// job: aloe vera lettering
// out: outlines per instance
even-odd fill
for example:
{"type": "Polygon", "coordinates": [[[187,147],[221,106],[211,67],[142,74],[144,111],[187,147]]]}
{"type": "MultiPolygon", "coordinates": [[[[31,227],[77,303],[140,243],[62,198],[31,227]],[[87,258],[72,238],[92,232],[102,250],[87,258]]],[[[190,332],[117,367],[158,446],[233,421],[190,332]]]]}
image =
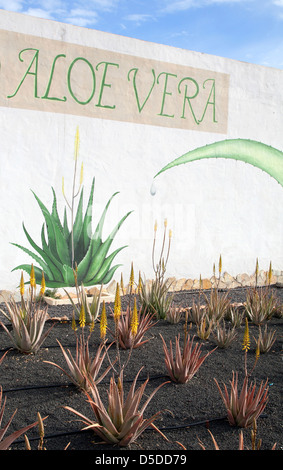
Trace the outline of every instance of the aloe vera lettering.
{"type": "MultiPolygon", "coordinates": [[[[217,125],[219,121],[221,126],[225,125],[227,115],[221,116],[223,97],[223,74],[219,74],[219,84],[216,72],[209,77],[209,72],[189,67],[168,65],[168,71],[165,63],[137,58],[137,66],[131,67],[132,57],[114,53],[110,55],[114,60],[103,60],[102,51],[85,56],[84,54],[76,56],[72,53],[59,53],[48,58],[46,51],[31,47],[21,49],[17,56],[18,61],[15,67],[15,73],[12,81],[8,82],[9,91],[5,97],[10,101],[17,100],[38,109],[49,110],[47,102],[53,102],[51,110],[58,112],[84,114],[83,107],[88,116],[158,125],[166,125],[175,127],[190,128],[209,126],[217,131],[217,125]],[[44,108],[39,104],[45,102],[44,108]]],[[[227,111],[227,104],[224,100],[224,115],[227,111]]]]}
{"type": "MultiPolygon", "coordinates": [[[[81,105],[86,105],[93,99],[96,89],[96,74],[93,65],[86,58],[78,57],[72,61],[67,72],[67,88],[71,97],[76,102],[81,105]],[[72,80],[72,74],[75,67],[79,68],[78,62],[86,64],[91,74],[91,79],[88,84],[89,86],[89,96],[84,100],[80,100],[73,89],[72,80]]],[[[34,98],[41,98],[38,96],[39,64],[39,49],[23,49],[19,54],[19,61],[24,62],[23,53],[27,51],[34,51],[34,54],[30,62],[14,93],[6,97],[13,98],[18,93],[24,82],[30,75],[34,81],[34,98]]],[[[66,54],[59,54],[54,58],[48,80],[45,92],[41,97],[43,99],[62,101],[68,101],[66,96],[57,97],[59,96],[50,96],[50,89],[53,81],[57,79],[61,79],[61,77],[56,76],[55,70],[57,61],[60,59],[66,59],[66,54]]],[[[119,64],[103,62],[96,65],[96,71],[102,64],[103,68],[102,78],[98,95],[99,95],[97,106],[115,109],[115,105],[103,105],[102,102],[103,91],[105,87],[111,87],[111,84],[106,83],[106,75],[109,66],[119,67],[119,64]]],[[[80,75],[80,70],[77,70],[77,75],[80,75]]]]}

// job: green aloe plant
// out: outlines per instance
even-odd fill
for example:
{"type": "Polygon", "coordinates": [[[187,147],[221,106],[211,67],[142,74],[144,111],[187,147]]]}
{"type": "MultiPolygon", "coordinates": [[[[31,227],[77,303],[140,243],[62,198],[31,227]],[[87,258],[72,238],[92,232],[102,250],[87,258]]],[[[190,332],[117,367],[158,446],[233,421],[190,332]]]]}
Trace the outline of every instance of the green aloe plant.
{"type": "MultiPolygon", "coordinates": [[[[94,184],[93,178],[90,196],[85,214],[83,217],[83,187],[81,193],[73,228],[74,240],[74,258],[77,268],[77,279],[79,284],[83,282],[85,286],[100,284],[107,284],[112,278],[115,271],[121,265],[111,266],[112,262],[115,257],[125,246],[118,248],[111,254],[107,256],[113,240],[121,225],[131,212],[127,213],[118,223],[107,238],[102,242],[102,231],[106,213],[111,202],[117,192],[112,195],[105,208],[94,232],[90,233],[91,228],[94,184]]],[[[40,284],[43,269],[45,276],[46,286],[51,288],[60,287],[75,287],[75,281],[72,263],[72,231],[68,229],[66,207],[64,214],[64,221],[61,223],[57,210],[57,201],[55,192],[53,188],[53,203],[51,213],[34,193],[46,223],[42,225],[41,235],[42,247],[38,246],[31,237],[23,224],[23,229],[30,244],[36,253],[16,243],[11,243],[31,256],[42,268],[34,266],[36,282],[40,284]],[[47,241],[45,235],[45,227],[48,237],[47,241]]],[[[24,270],[30,274],[30,265],[25,264],[15,267],[13,271],[19,269],[24,270]]]]}
{"type": "MultiPolygon", "coordinates": [[[[41,247],[34,242],[23,224],[23,230],[31,246],[36,252],[15,243],[11,243],[31,256],[42,268],[34,267],[36,283],[40,283],[43,269],[45,277],[46,286],[51,288],[62,287],[74,287],[76,283],[74,273],[75,268],[77,283],[87,286],[99,284],[107,284],[112,278],[119,265],[111,267],[114,258],[125,246],[119,248],[109,255],[108,253],[113,240],[122,224],[132,211],[127,213],[118,223],[107,238],[102,242],[102,232],[107,211],[112,200],[119,192],[115,192],[109,199],[94,232],[92,232],[92,217],[94,186],[94,177],[92,182],[90,194],[85,214],[83,212],[83,203],[84,189],[82,185],[83,173],[83,164],[81,168],[79,190],[75,192],[75,185],[79,139],[79,134],[77,129],[75,144],[75,163],[72,198],[71,204],[67,201],[64,191],[64,178],[62,186],[63,195],[67,203],[64,210],[64,218],[61,222],[57,209],[57,200],[54,188],[52,188],[53,196],[53,204],[50,212],[33,191],[33,193],[43,215],[45,222],[42,227],[41,234],[41,247]],[[71,211],[71,228],[68,227],[67,212],[67,206],[71,211]],[[80,194],[79,200],[75,215],[74,210],[74,199],[80,194]]],[[[30,265],[24,264],[14,268],[13,271],[19,269],[24,270],[30,274],[30,265]]]]}

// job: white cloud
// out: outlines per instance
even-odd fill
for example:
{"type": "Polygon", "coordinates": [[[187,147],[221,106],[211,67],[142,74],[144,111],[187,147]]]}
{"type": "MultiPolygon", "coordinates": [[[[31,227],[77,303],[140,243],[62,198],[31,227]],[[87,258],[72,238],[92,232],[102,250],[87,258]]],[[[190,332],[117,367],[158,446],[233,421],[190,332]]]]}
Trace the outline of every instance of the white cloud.
{"type": "Polygon", "coordinates": [[[22,10],[23,0],[0,0],[0,8],[10,11],[19,12],[22,10]]]}
{"type": "Polygon", "coordinates": [[[44,10],[40,8],[29,8],[29,9],[25,11],[25,14],[36,17],[46,19],[54,19],[51,12],[44,10]]]}
{"type": "Polygon", "coordinates": [[[98,17],[97,12],[84,9],[76,8],[77,9],[73,9],[63,18],[66,22],[74,24],[78,26],[87,27],[85,26],[91,25],[97,22],[98,17]]]}
{"type": "Polygon", "coordinates": [[[152,15],[146,14],[130,14],[123,18],[128,21],[132,21],[137,23],[139,24],[146,21],[151,20],[153,19],[152,15]]]}
{"type": "Polygon", "coordinates": [[[186,10],[192,7],[196,6],[201,2],[197,2],[194,0],[181,0],[177,1],[170,1],[168,5],[163,8],[163,11],[168,12],[173,12],[177,11],[186,10]]]}
{"type": "MultiPolygon", "coordinates": [[[[88,0],[88,7],[89,5],[91,9],[96,9],[104,11],[111,11],[115,8],[117,7],[120,2],[120,0],[88,0]]],[[[78,5],[83,4],[81,5],[85,7],[86,3],[85,1],[76,2],[78,3],[76,4],[78,5]]]]}
{"type": "MultiPolygon", "coordinates": [[[[165,12],[172,13],[170,12],[184,11],[194,7],[205,7],[217,4],[221,4],[244,3],[250,3],[256,1],[254,0],[181,0],[173,1],[173,2],[170,0],[163,10],[165,12]]],[[[282,0],[273,0],[276,1],[282,2],[282,0]]]]}

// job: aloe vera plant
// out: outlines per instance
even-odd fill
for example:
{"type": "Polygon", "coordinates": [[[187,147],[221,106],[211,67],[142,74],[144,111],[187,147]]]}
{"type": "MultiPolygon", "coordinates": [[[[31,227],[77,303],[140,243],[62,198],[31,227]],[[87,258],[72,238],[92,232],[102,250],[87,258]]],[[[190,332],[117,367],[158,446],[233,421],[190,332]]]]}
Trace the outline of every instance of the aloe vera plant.
{"type": "Polygon", "coordinates": [[[133,381],[126,398],[124,397],[123,372],[119,375],[117,385],[113,376],[110,380],[110,384],[108,394],[108,405],[106,408],[102,401],[100,393],[95,383],[91,383],[90,393],[86,392],[85,393],[94,415],[94,419],[89,418],[73,408],[66,406],[64,408],[72,412],[79,417],[86,426],[84,429],[92,429],[104,442],[120,446],[128,446],[138,438],[147,428],[151,426],[155,429],[157,429],[153,423],[156,418],[160,415],[161,411],[157,412],[149,418],[144,418],[144,412],[153,397],[160,388],[168,382],[161,383],[147,398],[141,406],[141,401],[145,394],[145,389],[148,382],[149,378],[136,390],[136,384],[140,371],[139,371],[133,381]]]}
{"type": "MultiPolygon", "coordinates": [[[[65,207],[63,223],[60,219],[57,210],[57,198],[53,188],[53,198],[52,211],[48,210],[38,197],[33,193],[45,219],[41,232],[42,248],[34,242],[23,224],[23,229],[28,240],[35,252],[15,243],[11,243],[31,256],[42,268],[34,267],[36,283],[39,283],[44,270],[46,286],[51,288],[62,287],[75,287],[75,282],[72,261],[72,248],[74,252],[74,258],[77,268],[77,280],[79,284],[83,283],[87,286],[99,284],[107,284],[112,278],[116,270],[120,265],[111,266],[115,257],[125,246],[116,249],[112,254],[108,255],[110,247],[114,238],[122,224],[132,211],[127,213],[118,223],[106,239],[102,242],[102,234],[105,217],[111,201],[118,192],[114,193],[107,203],[95,230],[91,233],[94,181],[93,179],[86,211],[83,215],[83,186],[82,188],[75,218],[73,228],[68,229],[67,212],[65,207]],[[46,241],[45,228],[48,237],[46,241]]],[[[13,270],[22,269],[30,274],[30,265],[24,264],[14,268],[13,270]]]]}
{"type": "Polygon", "coordinates": [[[86,340],[82,333],[78,339],[77,337],[76,346],[76,353],[73,357],[69,349],[65,350],[60,342],[57,340],[58,343],[62,352],[68,368],[66,369],[51,361],[44,361],[44,362],[55,366],[65,373],[78,388],[87,391],[89,390],[89,382],[92,381],[98,384],[106,375],[112,366],[108,366],[104,372],[98,377],[101,367],[108,350],[112,345],[112,343],[103,351],[105,344],[102,342],[99,346],[94,357],[91,357],[89,349],[89,336],[86,340]]]}
{"type": "Polygon", "coordinates": [[[222,391],[218,382],[216,379],[214,379],[224,404],[226,409],[229,423],[233,426],[237,426],[246,428],[252,425],[254,421],[261,415],[265,408],[268,400],[268,380],[264,382],[262,381],[259,387],[258,391],[256,391],[256,381],[248,383],[249,377],[245,375],[241,390],[238,389],[238,373],[233,372],[233,376],[230,382],[231,388],[230,394],[225,384],[224,385],[224,391],[222,391]]]}
{"type": "MultiPolygon", "coordinates": [[[[23,228],[26,236],[35,253],[20,245],[12,243],[38,262],[42,269],[34,267],[36,283],[38,283],[42,272],[44,270],[46,287],[73,287],[82,283],[86,286],[101,284],[107,284],[112,278],[119,265],[111,267],[114,258],[125,246],[115,250],[112,254],[108,255],[111,244],[120,227],[131,211],[126,214],[118,223],[107,238],[102,242],[102,231],[107,211],[112,200],[118,192],[113,194],[106,205],[95,231],[92,234],[92,217],[94,186],[94,178],[93,178],[86,212],[83,215],[83,197],[84,193],[83,180],[83,162],[81,168],[78,188],[76,188],[76,181],[79,147],[79,129],[77,128],[75,139],[73,181],[71,199],[66,198],[64,186],[64,176],[62,180],[62,192],[67,205],[65,206],[63,222],[61,222],[57,209],[57,200],[54,188],[52,188],[53,196],[53,201],[51,213],[33,191],[33,193],[45,219],[41,232],[41,239],[42,247],[38,246],[31,237],[23,224],[23,228]],[[70,209],[70,229],[68,226],[67,209],[70,209]],[[75,200],[79,195],[79,201],[75,212],[75,200]]],[[[30,273],[30,265],[20,265],[12,270],[21,269],[30,273]]]]}
{"type": "Polygon", "coordinates": [[[55,323],[46,331],[44,333],[44,328],[48,317],[47,308],[42,309],[40,304],[30,300],[21,303],[17,303],[13,297],[9,302],[5,302],[7,313],[2,309],[0,311],[11,323],[12,331],[10,331],[8,327],[0,321],[0,324],[11,340],[15,348],[19,350],[22,353],[26,354],[35,353],[38,351],[52,329],[55,325],[55,323]]]}

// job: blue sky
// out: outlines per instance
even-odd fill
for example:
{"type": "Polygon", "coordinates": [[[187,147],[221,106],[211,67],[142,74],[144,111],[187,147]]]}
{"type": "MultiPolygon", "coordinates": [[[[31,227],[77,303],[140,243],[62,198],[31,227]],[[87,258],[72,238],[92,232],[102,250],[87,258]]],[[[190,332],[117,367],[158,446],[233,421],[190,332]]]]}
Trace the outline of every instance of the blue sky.
{"type": "Polygon", "coordinates": [[[283,0],[0,0],[0,9],[12,11],[98,30],[157,43],[257,64],[283,69],[283,0]]]}

